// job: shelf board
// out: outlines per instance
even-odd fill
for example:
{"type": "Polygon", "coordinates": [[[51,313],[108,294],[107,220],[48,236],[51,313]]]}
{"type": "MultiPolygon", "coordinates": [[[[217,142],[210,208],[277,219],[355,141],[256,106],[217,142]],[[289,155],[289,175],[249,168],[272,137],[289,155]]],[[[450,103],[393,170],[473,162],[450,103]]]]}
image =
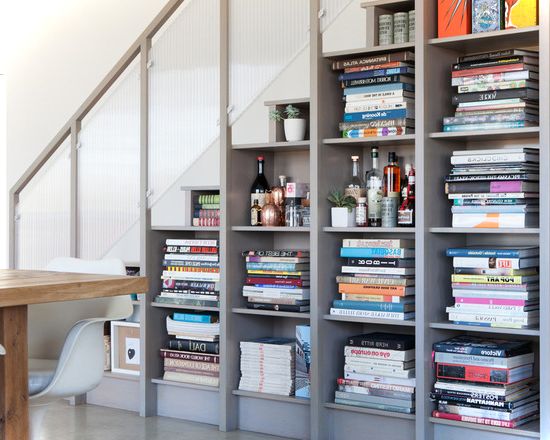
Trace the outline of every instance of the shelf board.
{"type": "Polygon", "coordinates": [[[362,407],[356,406],[339,404],[335,403],[326,403],[325,406],[327,408],[336,410],[354,412],[366,414],[404,419],[415,421],[415,414],[408,414],[400,413],[389,411],[385,411],[362,407]]]}
{"type": "Polygon", "coordinates": [[[519,234],[532,235],[539,234],[539,228],[464,228],[442,227],[433,227],[428,229],[431,233],[454,234],[519,234]]]}
{"type": "Polygon", "coordinates": [[[206,186],[181,186],[180,189],[182,191],[219,191],[221,186],[217,185],[208,185],[206,186]]]}
{"type": "Polygon", "coordinates": [[[300,98],[289,98],[285,99],[275,100],[264,101],[264,106],[289,105],[287,104],[309,104],[310,102],[310,98],[308,97],[304,97],[300,98]]]}
{"type": "Polygon", "coordinates": [[[266,310],[262,310],[243,308],[232,308],[233,313],[255,315],[266,316],[301,319],[308,320],[310,319],[310,313],[287,312],[281,311],[266,310]]]}
{"type": "Polygon", "coordinates": [[[173,381],[169,381],[162,379],[151,379],[151,382],[156,384],[170,386],[192,389],[206,391],[215,392],[219,392],[219,388],[212,386],[202,385],[187,383],[173,381]]]}
{"type": "Polygon", "coordinates": [[[400,326],[413,327],[415,326],[415,320],[404,320],[382,319],[373,318],[353,317],[325,314],[324,317],[325,320],[334,321],[353,323],[373,324],[388,325],[400,326]]]}
{"type": "Polygon", "coordinates": [[[296,227],[276,226],[270,227],[264,226],[266,227],[260,226],[235,226],[231,227],[231,231],[246,232],[286,232],[290,233],[307,232],[311,231],[309,227],[296,227]]]}
{"type": "Polygon", "coordinates": [[[522,28],[472,34],[441,38],[436,38],[428,40],[429,45],[446,48],[466,53],[476,53],[513,47],[516,48],[535,46],[539,46],[539,26],[522,28]]]}
{"type": "Polygon", "coordinates": [[[240,396],[254,398],[284,402],[288,403],[306,405],[310,405],[310,400],[303,398],[298,398],[294,396],[283,396],[274,394],[255,392],[240,390],[233,390],[231,394],[240,396]]]}
{"type": "Polygon", "coordinates": [[[503,434],[507,434],[511,436],[534,438],[540,438],[539,425],[539,421],[536,420],[518,428],[507,428],[463,422],[432,417],[430,417],[429,421],[435,424],[440,424],[462,428],[466,428],[476,430],[488,431],[503,434]]]}
{"type": "Polygon", "coordinates": [[[344,145],[359,146],[374,144],[379,145],[383,144],[394,145],[409,145],[413,146],[415,142],[415,134],[407,134],[409,135],[368,137],[362,138],[327,138],[322,140],[323,145],[336,145],[340,146],[344,145]]]}
{"type": "Polygon", "coordinates": [[[433,132],[429,134],[430,138],[438,139],[461,140],[466,141],[485,140],[489,138],[497,140],[504,140],[528,138],[538,136],[540,131],[539,127],[526,127],[524,128],[518,128],[494,130],[477,130],[457,132],[433,132]]]}
{"type": "Polygon", "coordinates": [[[121,380],[133,381],[134,382],[139,382],[140,378],[140,375],[135,375],[119,373],[114,373],[110,371],[105,371],[103,375],[106,378],[121,380]]]}
{"type": "Polygon", "coordinates": [[[368,48],[359,48],[348,50],[328,52],[323,53],[323,57],[328,58],[336,58],[345,57],[364,54],[373,54],[389,52],[405,50],[410,49],[414,49],[416,43],[412,42],[406,42],[408,43],[386,45],[380,46],[375,46],[368,48]]]}
{"type": "Polygon", "coordinates": [[[294,151],[306,151],[310,149],[311,140],[303,140],[305,141],[275,142],[261,143],[239,144],[233,144],[231,149],[238,150],[256,150],[276,152],[279,151],[283,152],[294,151]]]}
{"type": "Polygon", "coordinates": [[[208,227],[202,226],[177,226],[169,225],[167,226],[153,226],[150,228],[154,231],[180,231],[184,232],[188,231],[199,232],[219,232],[221,227],[217,226],[208,227]]]}
{"type": "Polygon", "coordinates": [[[220,309],[217,307],[197,306],[189,305],[169,304],[163,303],[151,302],[151,306],[159,308],[173,309],[194,310],[198,311],[219,312],[220,309]]]}
{"type": "Polygon", "coordinates": [[[447,330],[464,331],[486,333],[529,336],[539,336],[541,332],[537,329],[523,329],[501,328],[497,328],[477,326],[460,325],[447,322],[433,322],[429,324],[430,329],[431,328],[447,330]]]}
{"type": "Polygon", "coordinates": [[[324,232],[343,233],[381,233],[404,234],[415,234],[415,227],[394,227],[390,228],[374,227],[351,227],[347,228],[335,227],[324,227],[323,230],[324,232]]]}
{"type": "Polygon", "coordinates": [[[375,7],[379,7],[385,10],[396,12],[401,12],[405,11],[414,10],[415,6],[414,4],[414,0],[373,0],[369,1],[365,1],[361,3],[361,8],[375,7]]]}

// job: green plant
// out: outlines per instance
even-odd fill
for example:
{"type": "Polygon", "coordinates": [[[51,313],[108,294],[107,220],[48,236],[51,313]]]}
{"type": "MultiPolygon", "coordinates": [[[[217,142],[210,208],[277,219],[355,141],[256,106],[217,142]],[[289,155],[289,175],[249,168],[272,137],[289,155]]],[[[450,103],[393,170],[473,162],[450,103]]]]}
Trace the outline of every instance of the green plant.
{"type": "Polygon", "coordinates": [[[279,122],[281,122],[283,119],[282,113],[280,110],[276,109],[269,111],[269,118],[274,121],[279,122]]]}
{"type": "Polygon", "coordinates": [[[328,201],[335,207],[343,208],[347,208],[350,213],[356,205],[356,201],[354,197],[344,194],[339,191],[335,190],[331,191],[328,197],[328,201]]]}
{"type": "Polygon", "coordinates": [[[286,115],[287,119],[295,119],[299,118],[301,113],[299,109],[290,104],[288,105],[287,105],[284,111],[284,112],[286,115]]]}

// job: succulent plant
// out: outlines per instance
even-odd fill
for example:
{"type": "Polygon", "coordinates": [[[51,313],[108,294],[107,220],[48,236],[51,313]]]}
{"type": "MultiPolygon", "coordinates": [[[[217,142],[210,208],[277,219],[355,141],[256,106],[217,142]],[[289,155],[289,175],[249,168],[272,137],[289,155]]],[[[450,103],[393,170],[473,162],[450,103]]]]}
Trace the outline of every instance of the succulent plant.
{"type": "Polygon", "coordinates": [[[336,207],[343,208],[347,208],[350,213],[356,205],[356,201],[354,197],[345,194],[339,191],[335,190],[331,191],[328,197],[328,201],[336,207]]]}
{"type": "Polygon", "coordinates": [[[279,122],[280,122],[283,120],[283,116],[281,111],[277,109],[276,109],[269,111],[269,118],[274,121],[279,122]]]}
{"type": "Polygon", "coordinates": [[[287,105],[284,111],[284,112],[286,115],[287,119],[295,119],[299,118],[301,113],[299,109],[290,104],[288,105],[287,105]]]}

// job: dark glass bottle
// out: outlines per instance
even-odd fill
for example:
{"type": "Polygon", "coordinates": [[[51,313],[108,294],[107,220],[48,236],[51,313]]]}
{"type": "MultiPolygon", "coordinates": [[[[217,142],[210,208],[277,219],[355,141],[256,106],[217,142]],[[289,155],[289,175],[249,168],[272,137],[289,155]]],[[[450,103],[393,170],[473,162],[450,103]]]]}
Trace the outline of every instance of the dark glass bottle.
{"type": "Polygon", "coordinates": [[[258,204],[262,209],[265,204],[265,195],[267,191],[269,191],[270,187],[266,178],[264,174],[264,156],[258,156],[257,161],[258,173],[251,187],[250,194],[250,206],[254,206],[254,200],[257,200],[258,204]]]}
{"type": "Polygon", "coordinates": [[[395,152],[390,152],[388,155],[388,165],[384,167],[384,196],[389,197],[399,197],[401,192],[401,175],[400,168],[397,162],[397,157],[395,152]]]}

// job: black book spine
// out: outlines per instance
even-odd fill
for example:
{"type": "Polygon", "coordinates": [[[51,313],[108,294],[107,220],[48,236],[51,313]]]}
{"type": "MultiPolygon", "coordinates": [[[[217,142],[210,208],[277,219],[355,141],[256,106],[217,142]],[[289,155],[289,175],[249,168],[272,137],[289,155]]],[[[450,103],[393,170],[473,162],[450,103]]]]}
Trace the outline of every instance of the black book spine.
{"type": "Polygon", "coordinates": [[[242,252],[242,255],[246,257],[247,256],[273,257],[309,257],[309,252],[306,252],[298,250],[294,251],[295,250],[250,250],[242,252]]]}
{"type": "Polygon", "coordinates": [[[383,76],[367,78],[351,79],[341,81],[343,87],[349,87],[361,85],[369,85],[384,84],[391,83],[404,82],[403,76],[399,75],[393,75],[389,76],[383,76]]]}
{"type": "Polygon", "coordinates": [[[484,60],[460,62],[452,65],[453,72],[454,71],[464,70],[503,65],[520,63],[524,62],[524,56],[513,56],[503,59],[484,60]]]}
{"type": "Polygon", "coordinates": [[[171,290],[187,290],[210,291],[212,292],[217,290],[217,286],[216,283],[210,282],[191,281],[179,280],[166,280],[163,284],[164,290],[170,291],[171,290]]]}
{"type": "Polygon", "coordinates": [[[350,266],[378,267],[410,267],[412,266],[402,259],[386,258],[381,259],[369,258],[347,258],[347,265],[350,266]]]}
{"type": "Polygon", "coordinates": [[[247,308],[251,309],[262,310],[269,310],[287,312],[296,312],[301,313],[309,311],[309,305],[298,305],[278,304],[256,303],[247,303],[247,308]]]}
{"type": "Polygon", "coordinates": [[[518,98],[527,99],[528,95],[528,89],[519,89],[497,90],[485,92],[477,92],[458,94],[454,94],[452,98],[453,104],[457,104],[469,102],[488,101],[505,99],[518,98]]]}
{"type": "Polygon", "coordinates": [[[515,402],[508,402],[497,400],[488,396],[484,397],[476,397],[456,396],[445,393],[439,393],[433,392],[429,394],[432,400],[436,400],[441,403],[452,404],[458,404],[462,406],[473,407],[492,410],[497,409],[512,410],[515,406],[515,402]]]}
{"type": "Polygon", "coordinates": [[[176,266],[185,267],[208,268],[219,268],[219,263],[217,262],[200,261],[180,260],[163,260],[163,266],[176,266]]]}
{"type": "Polygon", "coordinates": [[[174,350],[193,352],[202,353],[215,354],[219,354],[219,343],[215,342],[209,342],[180,339],[173,338],[169,340],[168,347],[169,349],[174,350]]]}
{"type": "Polygon", "coordinates": [[[471,355],[495,357],[503,358],[516,356],[532,352],[531,350],[527,345],[523,345],[513,348],[502,348],[497,346],[477,344],[475,345],[447,343],[448,342],[444,341],[433,344],[433,350],[437,352],[466,354],[471,355]]]}
{"type": "Polygon", "coordinates": [[[368,335],[359,335],[359,336],[348,337],[347,345],[353,346],[382,349],[391,350],[397,350],[402,351],[412,349],[414,348],[414,340],[408,339],[399,339],[397,336],[396,339],[390,340],[379,340],[370,338],[368,335]]]}

